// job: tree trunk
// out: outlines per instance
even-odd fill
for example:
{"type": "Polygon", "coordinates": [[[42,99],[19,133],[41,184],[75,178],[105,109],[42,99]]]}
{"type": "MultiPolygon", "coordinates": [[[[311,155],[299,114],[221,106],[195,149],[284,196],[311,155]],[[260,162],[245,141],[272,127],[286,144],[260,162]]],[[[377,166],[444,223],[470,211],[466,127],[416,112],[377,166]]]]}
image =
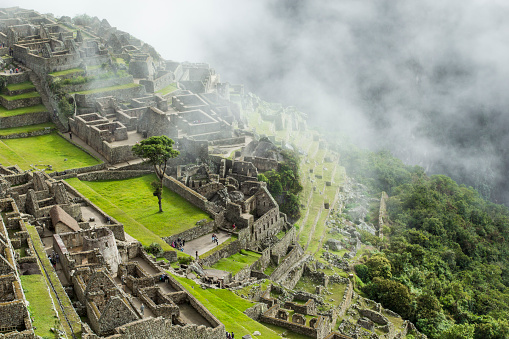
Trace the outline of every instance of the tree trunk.
{"type": "Polygon", "coordinates": [[[160,185],[158,197],[159,211],[161,213],[163,212],[162,207],[162,201],[163,185],[163,181],[161,177],[160,181],[160,185]]]}
{"type": "Polygon", "coordinates": [[[162,207],[162,194],[159,194],[158,196],[159,212],[163,212],[162,207]]]}

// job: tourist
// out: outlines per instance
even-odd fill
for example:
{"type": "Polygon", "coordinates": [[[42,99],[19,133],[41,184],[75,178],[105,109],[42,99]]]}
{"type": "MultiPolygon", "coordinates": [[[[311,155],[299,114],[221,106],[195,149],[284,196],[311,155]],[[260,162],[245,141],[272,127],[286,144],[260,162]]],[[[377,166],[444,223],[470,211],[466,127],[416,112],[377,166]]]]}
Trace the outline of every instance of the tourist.
{"type": "Polygon", "coordinates": [[[72,132],[69,132],[69,137],[72,141],[72,132]]]}
{"type": "Polygon", "coordinates": [[[59,263],[59,257],[58,252],[55,257],[56,261],[56,263],[59,263]]]}
{"type": "Polygon", "coordinates": [[[140,307],[140,311],[142,316],[144,315],[144,311],[145,307],[143,303],[142,303],[140,307]]]}
{"type": "Polygon", "coordinates": [[[231,338],[234,339],[234,332],[231,332],[231,338]]]}
{"type": "Polygon", "coordinates": [[[195,252],[196,258],[197,261],[199,258],[198,251],[195,252]]]}
{"type": "Polygon", "coordinates": [[[234,222],[232,226],[234,232],[236,230],[236,226],[234,222]]]}

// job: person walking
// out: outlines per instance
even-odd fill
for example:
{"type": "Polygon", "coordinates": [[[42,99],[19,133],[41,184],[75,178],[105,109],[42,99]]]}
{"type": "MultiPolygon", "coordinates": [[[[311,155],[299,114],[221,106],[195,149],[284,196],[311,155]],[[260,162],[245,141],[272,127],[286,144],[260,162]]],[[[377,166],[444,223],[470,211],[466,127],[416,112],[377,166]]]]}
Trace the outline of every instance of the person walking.
{"type": "Polygon", "coordinates": [[[142,303],[140,307],[140,311],[142,316],[144,315],[144,311],[145,307],[143,303],[142,303]]]}
{"type": "Polygon", "coordinates": [[[199,258],[198,251],[196,251],[195,255],[196,253],[196,260],[200,259],[199,258]]]}

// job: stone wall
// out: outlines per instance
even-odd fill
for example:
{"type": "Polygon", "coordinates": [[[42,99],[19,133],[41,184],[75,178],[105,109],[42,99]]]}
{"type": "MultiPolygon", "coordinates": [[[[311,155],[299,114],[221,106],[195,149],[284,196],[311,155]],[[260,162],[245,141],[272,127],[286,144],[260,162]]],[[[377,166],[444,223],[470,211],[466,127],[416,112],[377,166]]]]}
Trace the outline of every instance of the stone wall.
{"type": "Polygon", "coordinates": [[[383,226],[385,223],[385,219],[387,218],[386,203],[388,196],[386,192],[382,192],[380,201],[380,205],[378,221],[378,234],[380,238],[383,238],[383,226]]]}
{"type": "MultiPolygon", "coordinates": [[[[17,133],[6,135],[0,135],[0,139],[15,139],[19,138],[32,137],[50,134],[51,132],[52,134],[53,130],[51,127],[47,127],[47,128],[39,130],[29,132],[17,133]]],[[[3,118],[0,118],[0,128],[4,128],[3,125],[3,118]]],[[[17,123],[18,122],[16,119],[12,119],[17,123]]],[[[24,123],[23,126],[25,125],[24,123]]]]}
{"type": "Polygon", "coordinates": [[[313,338],[322,339],[330,332],[330,324],[327,318],[320,316],[317,319],[314,327],[303,325],[289,321],[288,316],[286,319],[278,318],[278,313],[280,309],[279,305],[277,303],[260,316],[260,321],[266,323],[282,327],[290,330],[299,334],[302,334],[313,338]]]}
{"type": "Polygon", "coordinates": [[[37,105],[42,103],[42,100],[40,96],[28,98],[14,100],[10,100],[10,101],[1,96],[0,97],[0,104],[4,107],[9,110],[37,105]]]}
{"type": "Polygon", "coordinates": [[[285,257],[288,252],[289,246],[296,243],[296,229],[292,226],[286,233],[280,241],[275,244],[271,246],[271,259],[275,264],[279,264],[280,258],[285,257]]]}
{"type": "Polygon", "coordinates": [[[303,250],[298,243],[282,261],[278,267],[274,270],[270,277],[272,279],[271,280],[275,281],[279,280],[286,271],[295,263],[296,263],[303,253],[303,250]]]}
{"type": "Polygon", "coordinates": [[[78,178],[83,181],[92,181],[113,180],[121,180],[138,177],[149,174],[154,172],[151,170],[133,170],[111,171],[107,170],[105,171],[101,171],[84,173],[78,175],[78,178]]]}
{"type": "Polygon", "coordinates": [[[347,286],[344,293],[343,298],[337,309],[338,311],[338,315],[339,317],[343,317],[350,306],[352,298],[353,292],[353,284],[348,278],[347,282],[347,286]]]}
{"type": "Polygon", "coordinates": [[[140,80],[140,84],[144,85],[148,93],[153,93],[158,91],[166,87],[172,83],[175,82],[175,78],[172,72],[166,72],[166,73],[157,78],[153,80],[140,80]]]}
{"type": "Polygon", "coordinates": [[[133,82],[133,77],[131,75],[123,77],[118,77],[107,79],[99,79],[90,81],[82,84],[70,85],[65,86],[64,89],[66,93],[71,92],[77,92],[91,90],[99,88],[109,87],[128,84],[133,82]]]}
{"type": "Polygon", "coordinates": [[[265,172],[268,171],[273,170],[277,171],[279,168],[279,164],[277,160],[265,158],[246,156],[245,155],[244,160],[244,161],[249,162],[251,162],[257,169],[259,173],[265,172]]]}
{"type": "Polygon", "coordinates": [[[51,121],[50,113],[46,112],[37,112],[33,113],[29,113],[18,115],[8,117],[4,117],[0,118],[0,128],[10,128],[23,126],[30,125],[39,124],[51,121]]]}
{"type": "Polygon", "coordinates": [[[261,315],[267,311],[268,309],[266,304],[262,303],[256,303],[255,305],[247,309],[243,312],[245,314],[250,318],[254,320],[259,321],[261,315]]]}
{"type": "MultiPolygon", "coordinates": [[[[139,338],[148,338],[157,339],[178,338],[211,339],[225,339],[225,330],[224,325],[221,324],[214,328],[195,325],[188,325],[184,326],[172,325],[171,319],[160,318],[148,318],[136,321],[117,328],[115,331],[118,334],[112,337],[139,338]]],[[[86,338],[92,339],[98,338],[97,336],[93,335],[86,338]]]]}
{"type": "Polygon", "coordinates": [[[127,101],[132,98],[139,97],[146,95],[144,85],[135,87],[120,89],[103,91],[95,93],[89,94],[75,94],[76,103],[80,106],[85,107],[94,107],[96,99],[102,97],[111,96],[115,97],[118,101],[127,101]]]}
{"type": "Polygon", "coordinates": [[[166,176],[166,174],[163,180],[163,185],[179,195],[187,201],[199,208],[203,211],[206,211],[207,199],[181,183],[172,177],[166,176]]]}
{"type": "Polygon", "coordinates": [[[245,136],[240,136],[242,137],[236,137],[225,139],[214,140],[209,142],[210,145],[216,146],[231,145],[244,144],[245,142],[245,136]]]}
{"type": "Polygon", "coordinates": [[[212,253],[206,257],[200,259],[202,266],[211,266],[218,262],[221,258],[226,258],[234,254],[239,252],[243,247],[241,241],[237,240],[230,243],[224,247],[212,253]]]}
{"type": "Polygon", "coordinates": [[[208,234],[212,232],[216,229],[214,220],[205,224],[200,226],[196,226],[183,232],[173,235],[169,237],[162,238],[166,243],[170,244],[178,238],[182,239],[186,241],[190,241],[202,236],[208,234]]]}

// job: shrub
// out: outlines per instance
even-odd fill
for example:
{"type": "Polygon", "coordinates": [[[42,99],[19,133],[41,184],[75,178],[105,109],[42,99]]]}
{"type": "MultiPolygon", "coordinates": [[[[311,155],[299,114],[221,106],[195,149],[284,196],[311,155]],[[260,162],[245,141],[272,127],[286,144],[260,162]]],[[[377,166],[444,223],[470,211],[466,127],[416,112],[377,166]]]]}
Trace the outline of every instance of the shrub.
{"type": "Polygon", "coordinates": [[[164,252],[160,244],[153,242],[148,248],[148,252],[154,255],[156,258],[162,256],[163,252],[164,252]]]}

